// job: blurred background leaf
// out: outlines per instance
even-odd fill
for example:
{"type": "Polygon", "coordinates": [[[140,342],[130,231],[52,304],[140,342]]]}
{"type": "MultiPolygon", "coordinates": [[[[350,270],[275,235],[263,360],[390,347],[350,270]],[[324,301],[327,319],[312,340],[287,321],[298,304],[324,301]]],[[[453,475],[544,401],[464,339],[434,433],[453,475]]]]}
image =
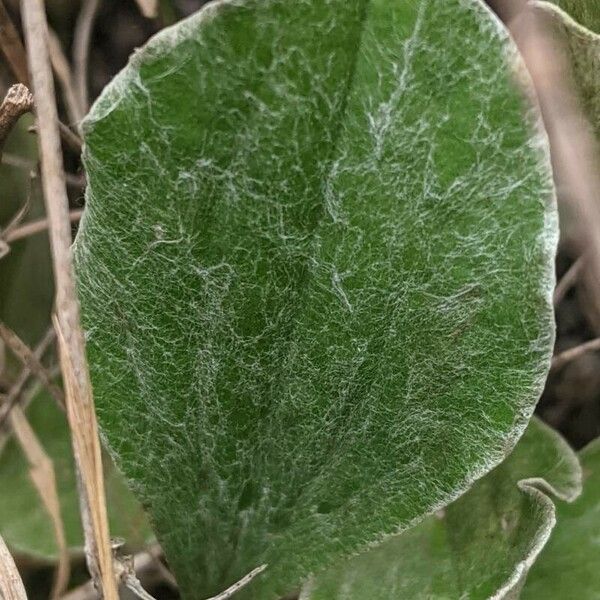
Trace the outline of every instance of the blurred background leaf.
{"type": "MultiPolygon", "coordinates": [[[[513,452],[503,463],[479,481],[461,498],[404,533],[391,537],[375,548],[319,576],[307,586],[301,597],[307,600],[384,600],[404,598],[414,600],[447,600],[461,598],[476,600],[513,598],[518,593],[529,568],[546,542],[554,525],[555,511],[552,497],[571,501],[581,493],[581,470],[577,457],[560,435],[540,421],[534,418],[513,452]]],[[[531,598],[547,598],[542,594],[531,598]]]]}
{"type": "Polygon", "coordinates": [[[579,498],[571,504],[559,502],[557,509],[557,524],[547,545],[532,568],[521,596],[521,600],[564,600],[568,598],[577,598],[577,600],[597,600],[600,595],[600,439],[592,442],[579,453],[583,471],[583,492],[579,498]]]}
{"type": "MultiPolygon", "coordinates": [[[[12,243],[9,254],[0,259],[0,319],[16,332],[23,340],[32,345],[38,341],[50,324],[50,314],[53,301],[53,280],[49,244],[46,232],[12,243]]],[[[8,223],[12,217],[27,201],[31,202],[27,218],[33,220],[44,216],[43,203],[38,181],[30,179],[29,172],[37,169],[37,144],[35,135],[26,130],[33,124],[33,116],[26,115],[21,118],[9,137],[3,153],[3,160],[0,166],[0,229],[8,223]],[[11,164],[16,158],[23,166],[11,164]]]]}
{"type": "MultiPolygon", "coordinates": [[[[11,440],[6,445],[0,444],[0,476],[3,492],[0,496],[0,533],[10,547],[18,551],[49,559],[56,558],[57,552],[51,523],[30,480],[28,465],[19,447],[11,440]]],[[[65,532],[69,546],[80,551],[83,546],[83,536],[79,512],[79,504],[70,437],[65,415],[59,409],[54,401],[44,390],[35,395],[26,413],[29,421],[54,464],[65,532]]],[[[105,455],[106,489],[111,535],[125,539],[129,549],[136,551],[153,537],[144,512],[127,487],[109,457],[105,455]]]]}

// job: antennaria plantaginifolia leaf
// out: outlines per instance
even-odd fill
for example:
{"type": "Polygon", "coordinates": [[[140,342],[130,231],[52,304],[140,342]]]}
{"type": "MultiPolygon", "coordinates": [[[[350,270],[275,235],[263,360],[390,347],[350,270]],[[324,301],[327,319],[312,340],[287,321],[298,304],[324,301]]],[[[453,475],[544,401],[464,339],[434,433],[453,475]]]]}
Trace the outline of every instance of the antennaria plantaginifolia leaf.
{"type": "Polygon", "coordinates": [[[99,419],[115,457],[153,517],[156,530],[186,598],[212,596],[264,561],[270,567],[246,589],[246,597],[271,599],[298,587],[307,574],[408,526],[452,500],[505,456],[525,427],[545,378],[554,335],[550,299],[556,224],[547,160],[507,64],[517,58],[505,32],[479,1],[375,0],[248,0],[216,3],[154,38],[104,92],[85,121],[88,204],[75,250],[99,419]]]}

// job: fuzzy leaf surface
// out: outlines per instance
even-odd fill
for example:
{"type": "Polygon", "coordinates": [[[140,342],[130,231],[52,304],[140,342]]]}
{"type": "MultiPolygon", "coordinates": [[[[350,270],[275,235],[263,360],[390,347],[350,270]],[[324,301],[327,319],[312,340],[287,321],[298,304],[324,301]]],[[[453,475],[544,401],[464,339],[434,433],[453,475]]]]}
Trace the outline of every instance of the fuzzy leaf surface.
{"type": "Polygon", "coordinates": [[[319,576],[307,585],[301,598],[308,600],[391,600],[407,598],[413,600],[504,599],[515,597],[529,568],[548,539],[555,522],[555,506],[548,494],[570,501],[581,493],[581,469],[577,457],[560,435],[534,418],[512,454],[500,465],[479,481],[464,495],[445,509],[427,518],[414,528],[388,539],[375,548],[347,561],[319,576]]]}
{"type": "Polygon", "coordinates": [[[85,122],[88,203],[75,251],[99,420],[116,459],[149,512],[185,597],[212,596],[263,562],[270,567],[244,591],[247,598],[271,599],[293,590],[310,573],[404,528],[451,501],[504,457],[524,430],[546,375],[554,335],[550,300],[556,221],[547,162],[507,63],[517,58],[507,36],[480,1],[382,0],[240,0],[215,3],[151,40],[102,94],[85,122]]]}
{"type": "Polygon", "coordinates": [[[600,569],[598,568],[600,556],[600,440],[595,440],[579,453],[583,471],[583,493],[573,504],[559,503],[557,513],[557,524],[548,544],[544,549],[531,571],[521,596],[521,600],[535,600],[542,598],[549,600],[561,600],[565,598],[575,597],[579,600],[597,600],[600,594],[600,569]]]}

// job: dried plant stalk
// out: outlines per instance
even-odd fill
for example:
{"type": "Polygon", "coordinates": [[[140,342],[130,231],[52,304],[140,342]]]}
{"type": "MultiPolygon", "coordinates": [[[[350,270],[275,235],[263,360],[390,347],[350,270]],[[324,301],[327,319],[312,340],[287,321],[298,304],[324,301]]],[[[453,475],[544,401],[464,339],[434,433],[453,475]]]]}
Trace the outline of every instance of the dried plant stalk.
{"type": "Polygon", "coordinates": [[[592,324],[600,331],[600,207],[597,200],[600,187],[600,177],[597,166],[600,156],[600,147],[594,136],[577,94],[566,42],[554,25],[552,14],[545,8],[535,3],[525,3],[522,10],[513,18],[509,25],[535,86],[545,126],[549,136],[554,174],[561,190],[561,200],[570,207],[578,222],[580,249],[587,255],[582,270],[592,324]]]}
{"type": "Polygon", "coordinates": [[[136,0],[139,9],[143,16],[147,18],[155,18],[158,14],[159,0],[136,0]]]}
{"type": "Polygon", "coordinates": [[[54,467],[52,460],[48,456],[28,421],[23,411],[19,406],[15,406],[10,413],[10,422],[16,438],[29,463],[31,479],[46,510],[50,516],[59,553],[59,561],[55,576],[51,597],[55,599],[60,598],[64,592],[68,584],[70,573],[70,558],[61,514],[54,467]]]}
{"type": "Polygon", "coordinates": [[[582,255],[575,261],[557,284],[555,290],[553,300],[555,306],[557,306],[563,299],[567,293],[575,284],[581,272],[585,265],[585,257],[582,255]]]}
{"type": "MultiPolygon", "coordinates": [[[[142,585],[141,580],[148,584],[170,582],[164,576],[161,570],[162,565],[156,557],[154,548],[152,547],[138,553],[129,559],[125,564],[120,560],[115,558],[115,572],[120,574],[120,579],[124,585],[129,587],[126,578],[133,577],[137,583],[132,585],[135,587],[142,585]]],[[[96,600],[96,595],[93,586],[90,581],[68,592],[61,600],[96,600]]],[[[132,583],[134,579],[129,578],[129,582],[132,583]]],[[[172,588],[177,589],[174,583],[172,588]]]]}
{"type": "Polygon", "coordinates": [[[13,559],[1,536],[0,539],[0,597],[4,600],[27,600],[27,596],[20,576],[16,567],[13,559]]]}
{"type": "Polygon", "coordinates": [[[100,0],[84,0],[75,26],[73,44],[73,53],[74,75],[75,91],[80,110],[84,115],[89,108],[88,93],[88,65],[90,42],[95,18],[100,4],[100,0]]]}
{"type": "MultiPolygon", "coordinates": [[[[23,390],[31,374],[31,369],[24,367],[6,395],[0,408],[0,454],[5,444],[11,428],[5,428],[5,424],[10,414],[10,412],[14,406],[20,406],[25,410],[31,394],[26,394],[23,390]]],[[[33,353],[37,360],[41,360],[44,354],[55,339],[54,327],[50,327],[36,347],[33,353]]],[[[50,378],[54,379],[53,373],[50,373],[50,378]]]]}
{"type": "Polygon", "coordinates": [[[29,79],[26,54],[21,39],[3,2],[0,0],[0,47],[15,78],[20,82],[28,85],[29,79]]]}
{"type": "Polygon", "coordinates": [[[41,174],[52,249],[56,291],[56,314],[54,322],[58,337],[67,408],[79,484],[81,510],[85,536],[88,567],[100,595],[109,600],[117,600],[118,596],[113,570],[104,488],[100,446],[84,342],[70,250],[71,236],[68,201],[62,161],[55,93],[48,47],[48,30],[43,3],[39,0],[21,0],[21,4],[31,78],[36,105],[41,164],[41,174]]]}
{"type": "Polygon", "coordinates": [[[49,49],[52,66],[63,93],[63,97],[69,120],[73,123],[79,124],[83,118],[84,114],[79,102],[74,82],[74,76],[68,61],[64,53],[58,36],[51,30],[49,30],[49,49]]]}
{"type": "Polygon", "coordinates": [[[551,365],[552,369],[556,370],[575,360],[586,353],[600,350],[600,338],[595,338],[564,351],[553,357],[551,365]]]}
{"type": "MultiPolygon", "coordinates": [[[[9,243],[43,232],[48,228],[48,219],[43,218],[38,220],[25,223],[7,233],[4,240],[9,243]]],[[[76,223],[80,220],[84,210],[76,209],[69,212],[69,218],[72,223],[76,223]]]]}
{"type": "Polygon", "coordinates": [[[89,374],[85,391],[80,388],[68,343],[60,324],[59,318],[56,314],[53,319],[58,338],[59,352],[66,398],[67,414],[72,436],[73,445],[77,468],[76,472],[81,504],[81,516],[86,539],[86,556],[89,570],[97,590],[108,600],[117,600],[118,596],[108,532],[108,524],[100,446],[98,436],[97,425],[94,412],[93,427],[90,422],[89,409],[93,404],[89,374]],[[90,395],[86,397],[81,396],[86,392],[90,395]],[[106,564],[107,554],[108,549],[108,565],[106,564]]]}
{"type": "Polygon", "coordinates": [[[212,597],[206,600],[227,600],[240,590],[246,586],[256,577],[260,574],[268,567],[264,564],[254,569],[237,582],[216,596],[212,597]]]}
{"type": "Polygon", "coordinates": [[[27,87],[22,84],[16,84],[10,87],[0,107],[0,155],[5,141],[8,135],[20,117],[25,113],[30,111],[33,106],[33,98],[27,87]]]}
{"type": "Polygon", "coordinates": [[[59,406],[64,405],[63,394],[59,387],[55,384],[37,356],[11,329],[7,327],[4,323],[0,322],[0,337],[11,351],[23,364],[28,370],[35,374],[59,406]]]}

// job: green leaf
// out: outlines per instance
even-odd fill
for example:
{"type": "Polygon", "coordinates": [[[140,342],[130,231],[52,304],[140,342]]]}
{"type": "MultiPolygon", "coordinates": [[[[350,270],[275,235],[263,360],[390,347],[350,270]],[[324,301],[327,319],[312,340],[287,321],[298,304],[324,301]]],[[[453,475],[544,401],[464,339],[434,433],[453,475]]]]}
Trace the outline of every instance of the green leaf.
{"type": "MultiPolygon", "coordinates": [[[[30,479],[28,463],[18,445],[12,438],[0,454],[0,480],[2,487],[0,498],[0,533],[10,547],[22,552],[50,559],[56,558],[57,551],[51,522],[30,479]]],[[[53,461],[67,544],[73,548],[83,548],[83,533],[80,520],[77,487],[72,455],[70,435],[65,415],[61,413],[52,399],[44,392],[36,395],[27,412],[27,417],[47,453],[53,461]]],[[[105,461],[105,479],[111,536],[124,538],[131,548],[141,547],[151,536],[144,512],[124,483],[122,477],[106,456],[105,461]]]]}
{"type": "Polygon", "coordinates": [[[451,501],[504,458],[524,429],[545,379],[554,336],[551,304],[556,218],[547,163],[505,59],[516,54],[504,31],[480,1],[250,0],[216,3],[155,37],[103,93],[85,122],[88,204],[75,250],[99,420],[114,454],[148,511],[185,597],[214,595],[263,562],[270,566],[246,591],[248,598],[271,599],[296,588],[309,573],[404,528],[451,501]]]}
{"type": "Polygon", "coordinates": [[[595,0],[552,0],[555,4],[559,6],[576,21],[593,32],[600,33],[600,4],[595,0]]]}
{"type": "Polygon", "coordinates": [[[537,8],[550,17],[549,24],[554,30],[557,38],[566,42],[565,48],[568,53],[568,63],[571,67],[573,82],[582,107],[594,129],[597,139],[600,139],[600,34],[600,3],[595,0],[563,0],[558,3],[566,12],[547,2],[534,2],[537,8]]]}
{"type": "Polygon", "coordinates": [[[547,494],[551,493],[564,500],[573,500],[581,491],[581,470],[577,457],[560,435],[534,418],[514,451],[505,461],[477,483],[464,495],[445,509],[427,518],[414,528],[390,538],[371,550],[331,569],[308,584],[302,596],[303,600],[379,600],[400,599],[422,600],[508,598],[517,593],[528,570],[547,540],[555,521],[555,506],[547,494]]]}
{"type": "MultiPolygon", "coordinates": [[[[51,260],[48,245],[48,238],[45,232],[11,243],[9,254],[0,257],[0,320],[17,332],[19,336],[29,344],[33,345],[37,343],[49,326],[54,294],[51,260]]],[[[38,182],[29,183],[29,170],[2,163],[0,167],[0,230],[9,224],[14,216],[29,200],[30,208],[24,221],[41,219],[44,214],[43,201],[38,182]]],[[[37,159],[37,147],[35,138],[27,129],[35,123],[32,115],[23,115],[9,135],[6,146],[4,159],[16,157],[34,164],[37,159]]],[[[14,370],[12,364],[7,371],[14,370]]]]}
{"type": "Polygon", "coordinates": [[[521,596],[522,600],[537,600],[541,598],[545,600],[560,600],[575,597],[579,600],[597,600],[600,588],[600,569],[598,569],[598,541],[600,537],[600,438],[591,443],[579,453],[583,471],[583,494],[572,504],[560,503],[557,508],[557,524],[548,543],[531,571],[521,596]]]}

